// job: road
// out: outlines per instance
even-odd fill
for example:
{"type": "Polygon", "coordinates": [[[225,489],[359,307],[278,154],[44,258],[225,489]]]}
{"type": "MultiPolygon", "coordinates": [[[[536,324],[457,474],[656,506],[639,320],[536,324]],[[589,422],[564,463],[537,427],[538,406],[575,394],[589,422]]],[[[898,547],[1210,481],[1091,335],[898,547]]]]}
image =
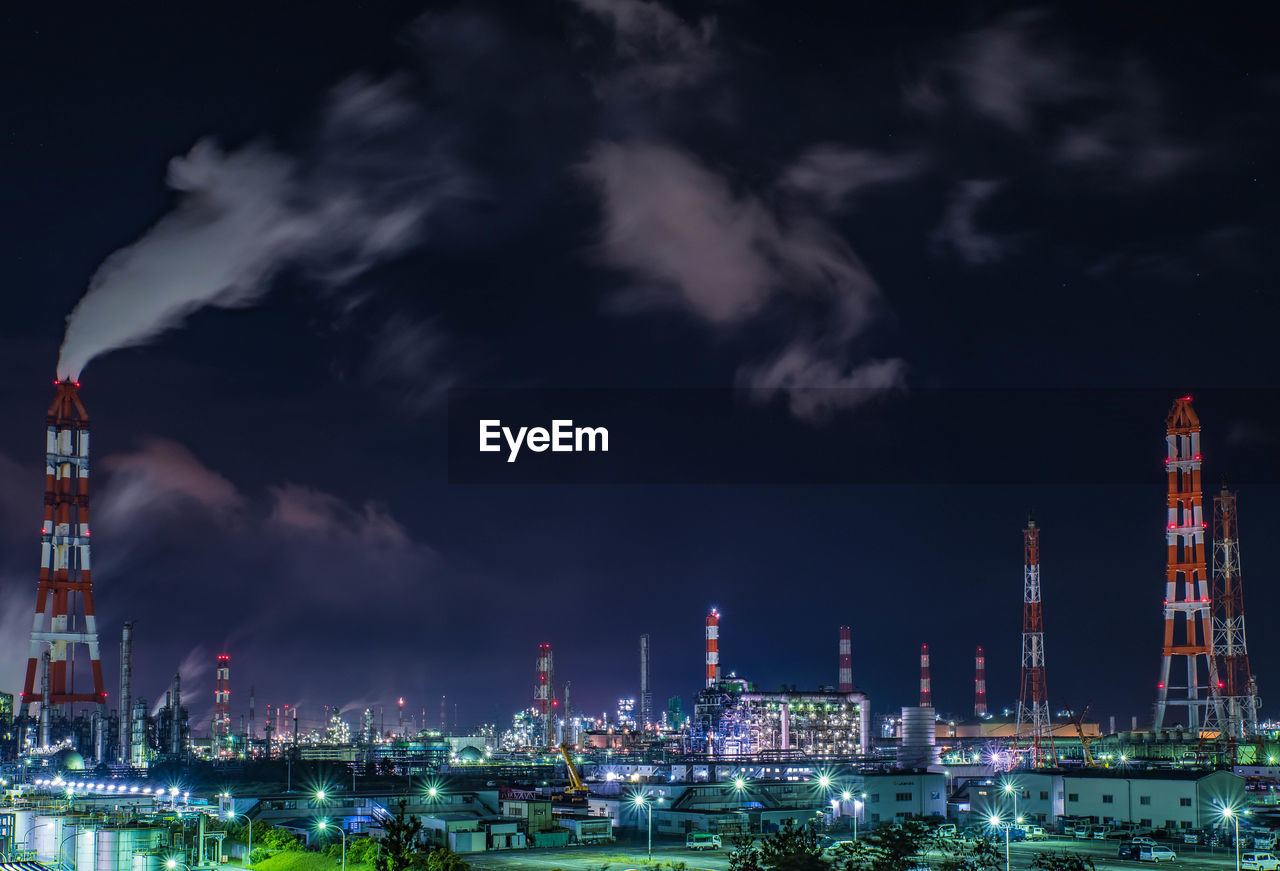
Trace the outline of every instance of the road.
{"type": "MultiPolygon", "coordinates": [[[[600,846],[578,846],[550,849],[533,849],[471,854],[463,857],[477,869],[510,869],[516,871],[622,871],[642,869],[646,856],[646,844],[641,840],[600,846]]],[[[1068,839],[1051,839],[1042,841],[1010,844],[1009,855],[1011,869],[1029,869],[1031,862],[1037,853],[1066,851],[1088,855],[1093,859],[1097,871],[1130,871],[1149,866],[1145,863],[1117,859],[1118,841],[1099,842],[1068,839]]],[[[653,860],[664,865],[684,863],[689,871],[728,871],[728,850],[696,852],[685,849],[682,840],[654,838],[653,860]]],[[[1179,858],[1173,863],[1162,863],[1160,867],[1195,869],[1234,869],[1234,852],[1176,844],[1172,846],[1179,858]]]]}

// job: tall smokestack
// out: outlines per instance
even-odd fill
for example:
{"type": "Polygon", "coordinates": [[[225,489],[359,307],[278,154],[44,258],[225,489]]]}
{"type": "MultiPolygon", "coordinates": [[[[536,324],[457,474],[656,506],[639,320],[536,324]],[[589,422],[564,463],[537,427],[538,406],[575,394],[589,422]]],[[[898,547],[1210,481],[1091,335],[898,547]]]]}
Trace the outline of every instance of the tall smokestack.
{"type": "Polygon", "coordinates": [[[447,712],[446,695],[441,695],[440,712],[440,730],[442,734],[447,733],[447,712]]]}
{"type": "Polygon", "coordinates": [[[639,699],[640,709],[639,723],[642,730],[647,729],[652,719],[652,694],[650,686],[650,637],[648,633],[640,635],[640,690],[639,699]]]}
{"type": "Polygon", "coordinates": [[[246,751],[251,750],[251,743],[255,735],[255,687],[251,685],[249,697],[248,731],[246,734],[246,751]]]}
{"type": "Polygon", "coordinates": [[[838,655],[839,659],[838,688],[840,693],[849,693],[853,692],[851,657],[851,627],[842,625],[839,629],[838,655]]]}
{"type": "Polygon", "coordinates": [[[980,645],[976,650],[975,669],[975,693],[974,716],[978,718],[984,717],[988,714],[985,671],[985,660],[983,649],[980,645]]]}
{"type": "Polygon", "coordinates": [[[133,621],[124,621],[120,646],[120,681],[121,693],[119,727],[119,762],[128,765],[131,761],[132,697],[131,693],[132,673],[132,651],[133,621]]]}
{"type": "Polygon", "coordinates": [[[923,644],[921,648],[920,661],[921,674],[920,675],[920,707],[932,707],[930,672],[928,644],[923,644]]]}
{"type": "Polygon", "coordinates": [[[171,743],[172,751],[176,756],[181,757],[183,753],[181,734],[181,687],[180,674],[176,673],[173,680],[171,720],[171,743]]]}
{"type": "Polygon", "coordinates": [[[717,609],[713,608],[706,619],[706,688],[712,688],[720,681],[720,669],[718,643],[718,630],[720,615],[717,609]]]}
{"type": "Polygon", "coordinates": [[[552,650],[550,644],[539,644],[537,660],[537,682],[535,686],[535,707],[539,714],[543,731],[541,738],[545,745],[549,746],[553,743],[554,733],[554,667],[552,650]]]}
{"type": "Polygon", "coordinates": [[[223,749],[229,751],[230,723],[229,705],[230,701],[229,674],[229,655],[223,654],[217,656],[215,674],[215,707],[213,737],[213,749],[215,758],[223,749]],[[229,745],[223,748],[223,744],[229,745]]]}
{"type": "Polygon", "coordinates": [[[41,557],[28,660],[20,703],[28,707],[39,701],[42,708],[65,705],[68,717],[74,702],[95,703],[104,714],[106,701],[91,583],[89,493],[89,417],[78,395],[79,384],[69,379],[57,382],[57,394],[46,416],[45,487],[41,536],[41,557]],[[81,647],[87,648],[93,692],[74,691],[75,651],[81,647]],[[49,654],[48,682],[50,690],[37,696],[37,671],[45,651],[49,654]]]}

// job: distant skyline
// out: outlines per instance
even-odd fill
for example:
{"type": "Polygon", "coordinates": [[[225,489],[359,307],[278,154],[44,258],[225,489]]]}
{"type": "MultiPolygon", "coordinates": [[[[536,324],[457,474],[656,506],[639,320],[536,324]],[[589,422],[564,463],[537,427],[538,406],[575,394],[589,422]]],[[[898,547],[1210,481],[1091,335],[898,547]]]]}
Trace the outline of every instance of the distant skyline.
{"type": "MultiPolygon", "coordinates": [[[[853,680],[881,714],[915,702],[919,644],[931,645],[936,707],[952,715],[972,711],[974,648],[985,647],[990,710],[1016,704],[1021,604],[1021,528],[1032,509],[1041,528],[1048,684],[1052,709],[1094,701],[1092,716],[1149,719],[1159,664],[1164,555],[1163,416],[1173,398],[1192,390],[1205,428],[1206,506],[1224,478],[1238,489],[1246,612],[1264,712],[1280,658],[1266,631],[1280,560],[1266,533],[1280,522],[1274,401],[1278,61],[1254,10],[989,3],[874,7],[631,0],[460,1],[151,11],[8,9],[0,59],[7,82],[0,236],[6,276],[0,350],[0,690],[20,691],[34,605],[44,421],[55,375],[79,372],[93,425],[94,584],[109,693],[117,694],[120,623],[135,619],[136,694],[154,704],[178,669],[197,734],[212,717],[214,656],[230,653],[234,726],[255,686],[259,726],[267,704],[298,706],[305,719],[397,701],[434,724],[444,694],[463,724],[496,723],[532,703],[537,644],[550,643],[577,710],[597,716],[638,691],[638,635],[651,635],[654,710],[701,688],[703,617],[720,608],[722,666],[764,687],[835,685],[837,627],[853,626],[853,680]],[[750,389],[771,395],[772,407],[742,407],[775,441],[699,439],[745,475],[718,478],[711,454],[618,451],[611,483],[452,483],[451,388],[750,389]],[[951,402],[966,448],[928,421],[939,396],[951,402]],[[842,443],[858,447],[867,478],[827,460],[842,443]],[[1000,415],[955,399],[992,389],[1000,415]],[[753,461],[753,444],[784,446],[753,461]]],[[[568,396],[571,415],[588,422],[599,394],[568,396]]],[[[708,407],[671,402],[671,419],[696,420],[708,407]]]]}

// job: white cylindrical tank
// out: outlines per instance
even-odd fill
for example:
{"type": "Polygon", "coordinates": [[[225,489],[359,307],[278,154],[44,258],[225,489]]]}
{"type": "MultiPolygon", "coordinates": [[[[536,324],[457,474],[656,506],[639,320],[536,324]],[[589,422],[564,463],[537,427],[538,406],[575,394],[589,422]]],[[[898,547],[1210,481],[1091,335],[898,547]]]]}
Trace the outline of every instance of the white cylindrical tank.
{"type": "Polygon", "coordinates": [[[906,769],[915,768],[922,768],[934,763],[936,752],[935,748],[936,732],[934,707],[902,707],[902,730],[898,753],[898,767],[906,769]]]}
{"type": "Polygon", "coordinates": [[[31,845],[29,839],[34,822],[35,815],[34,811],[26,809],[19,809],[14,811],[14,849],[19,850],[29,849],[31,845]]]}

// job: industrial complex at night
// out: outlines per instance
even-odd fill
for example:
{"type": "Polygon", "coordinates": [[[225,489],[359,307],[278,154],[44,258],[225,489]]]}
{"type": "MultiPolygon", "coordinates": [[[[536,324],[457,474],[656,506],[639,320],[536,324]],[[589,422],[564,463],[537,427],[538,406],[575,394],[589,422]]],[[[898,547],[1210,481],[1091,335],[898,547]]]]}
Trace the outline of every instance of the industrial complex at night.
{"type": "Polygon", "coordinates": [[[5,135],[0,177],[0,871],[1114,871],[1147,862],[1214,871],[1280,871],[1280,719],[1266,694],[1279,692],[1280,398],[1276,359],[1280,53],[1259,9],[1217,4],[942,2],[919,4],[744,0],[405,0],[289,3],[7,4],[0,29],[5,135]]]}
{"type": "Polygon", "coordinates": [[[934,707],[929,645],[922,645],[917,703],[890,708],[857,689],[858,663],[869,663],[850,624],[833,627],[829,685],[767,689],[722,668],[722,656],[733,651],[732,622],[713,607],[705,617],[704,684],[656,709],[653,703],[651,634],[637,638],[635,671],[618,677],[618,710],[595,717],[574,709],[568,681],[559,682],[551,643],[530,651],[531,704],[512,699],[510,724],[451,725],[447,700],[441,697],[439,728],[406,720],[403,697],[392,711],[325,709],[323,728],[300,730],[297,707],[256,705],[252,686],[237,710],[232,652],[218,654],[204,685],[185,684],[179,672],[160,703],[134,695],[132,670],[146,643],[129,620],[121,626],[118,695],[109,690],[102,667],[90,563],[90,422],[77,382],[59,381],[47,417],[44,510],[30,655],[20,696],[3,695],[5,807],[0,812],[4,854],[12,860],[95,871],[153,871],[174,858],[191,867],[222,863],[244,847],[227,840],[229,820],[257,821],[310,840],[323,819],[349,835],[377,837],[401,800],[421,819],[426,839],[460,853],[608,843],[643,823],[661,836],[743,836],[816,821],[830,831],[883,826],[917,818],[972,831],[1015,812],[1004,824],[1048,833],[1079,829],[1211,838],[1224,827],[1221,808],[1257,809],[1248,826],[1261,846],[1274,841],[1266,814],[1280,781],[1280,738],[1261,717],[1257,681],[1248,664],[1235,495],[1224,488],[1203,505],[1200,424],[1189,396],[1175,400],[1166,421],[1167,549],[1163,652],[1152,721],[1102,724],[1051,704],[1042,603],[1040,529],[1033,518],[1023,528],[1021,695],[996,716],[988,700],[985,652],[975,651],[972,710],[947,711],[934,707]],[[185,699],[212,699],[211,721],[192,722],[185,699]]]}

